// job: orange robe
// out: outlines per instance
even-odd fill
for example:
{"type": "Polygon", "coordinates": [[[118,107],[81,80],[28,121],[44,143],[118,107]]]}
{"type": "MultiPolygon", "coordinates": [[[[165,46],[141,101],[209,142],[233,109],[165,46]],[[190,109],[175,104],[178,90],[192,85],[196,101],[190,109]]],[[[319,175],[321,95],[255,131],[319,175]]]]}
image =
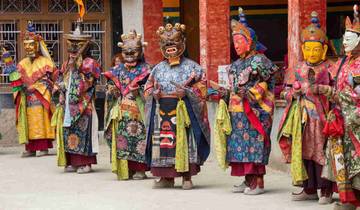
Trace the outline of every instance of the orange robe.
{"type": "Polygon", "coordinates": [[[53,140],[55,136],[54,128],[50,124],[52,112],[51,109],[51,94],[53,83],[51,79],[51,75],[56,68],[52,60],[44,56],[40,56],[32,60],[29,58],[25,58],[20,61],[17,66],[17,70],[20,74],[20,78],[23,84],[23,88],[15,92],[14,93],[17,115],[17,125],[19,125],[19,120],[27,120],[27,128],[21,126],[17,126],[19,133],[22,132],[27,134],[28,141],[49,139],[53,140]],[[19,119],[19,107],[21,100],[25,100],[26,108],[26,112],[25,119],[19,119]],[[21,93],[25,95],[25,97],[21,97],[21,93]],[[25,131],[21,129],[28,129],[25,131]]]}

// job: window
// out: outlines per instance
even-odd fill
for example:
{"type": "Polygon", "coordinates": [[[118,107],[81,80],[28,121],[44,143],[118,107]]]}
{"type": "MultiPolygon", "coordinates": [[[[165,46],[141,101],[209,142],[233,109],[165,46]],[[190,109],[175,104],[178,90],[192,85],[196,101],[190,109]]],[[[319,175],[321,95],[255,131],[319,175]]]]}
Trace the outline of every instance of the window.
{"type": "MultiPolygon", "coordinates": [[[[48,6],[48,11],[51,13],[76,13],[78,8],[77,9],[77,4],[72,0],[50,0],[48,6]]],[[[84,2],[86,9],[87,13],[100,12],[104,12],[104,0],[85,0],[84,2]]]]}
{"type": "Polygon", "coordinates": [[[58,21],[41,21],[43,22],[34,21],[35,28],[37,33],[41,34],[42,37],[47,46],[48,50],[54,61],[58,67],[61,65],[62,59],[61,61],[60,43],[61,37],[63,33],[63,32],[60,27],[60,25],[58,21]]]}
{"type": "MultiPolygon", "coordinates": [[[[14,21],[0,21],[0,45],[1,45],[6,48],[7,51],[9,51],[13,58],[16,63],[18,57],[17,44],[18,36],[20,32],[18,31],[17,30],[17,23],[14,21]]],[[[3,74],[2,70],[4,65],[1,61],[0,66],[0,87],[9,83],[9,80],[8,75],[3,74]]]]}
{"type": "Polygon", "coordinates": [[[1,0],[1,10],[0,8],[1,13],[12,12],[29,13],[33,13],[40,12],[41,10],[41,0],[1,0]]]}
{"type": "MultiPolygon", "coordinates": [[[[73,0],[0,0],[0,16],[0,45],[4,46],[10,52],[14,59],[15,63],[19,62],[25,56],[23,48],[23,42],[20,34],[26,29],[28,20],[33,21],[37,33],[41,34],[56,65],[60,67],[66,58],[67,54],[66,49],[66,42],[63,38],[64,34],[68,33],[74,29],[74,23],[78,17],[78,6],[73,0]]],[[[91,56],[95,59],[106,69],[110,67],[111,63],[111,50],[110,46],[111,36],[111,29],[109,28],[111,15],[110,14],[110,0],[83,0],[86,8],[86,13],[83,28],[84,33],[92,35],[93,44],[90,49],[91,56]]],[[[8,75],[4,75],[2,69],[3,65],[0,60],[0,93],[7,92],[11,93],[11,88],[9,85],[8,75]]]]}
{"type": "MultiPolygon", "coordinates": [[[[83,32],[92,36],[93,44],[90,50],[92,58],[96,59],[101,65],[103,62],[102,58],[103,58],[102,54],[103,44],[103,39],[105,32],[106,31],[102,30],[102,25],[100,21],[92,21],[94,22],[89,21],[85,21],[83,25],[83,32]]],[[[75,28],[75,24],[73,22],[72,26],[72,30],[76,29],[75,28]]]]}
{"type": "Polygon", "coordinates": [[[91,12],[104,12],[104,4],[103,0],[86,0],[85,4],[86,8],[86,11],[91,12]]]}
{"type": "Polygon", "coordinates": [[[51,13],[76,13],[77,11],[77,6],[74,0],[50,0],[48,6],[48,11],[51,13]]]}

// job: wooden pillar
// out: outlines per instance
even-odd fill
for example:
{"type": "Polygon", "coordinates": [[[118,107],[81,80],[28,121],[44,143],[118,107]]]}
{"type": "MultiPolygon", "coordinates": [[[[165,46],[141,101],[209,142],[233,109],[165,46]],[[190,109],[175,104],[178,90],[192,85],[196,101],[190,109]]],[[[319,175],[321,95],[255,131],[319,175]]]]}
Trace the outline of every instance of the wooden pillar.
{"type": "Polygon", "coordinates": [[[301,42],[301,32],[303,28],[310,24],[310,16],[312,11],[316,11],[319,15],[320,22],[323,29],[326,31],[326,11],[327,9],[326,0],[288,0],[288,54],[289,66],[285,78],[285,83],[291,84],[294,80],[294,71],[299,62],[302,61],[301,42]]]}
{"type": "Polygon", "coordinates": [[[221,1],[215,0],[199,0],[200,30],[200,63],[203,68],[207,71],[207,75],[208,81],[211,80],[217,81],[218,77],[217,70],[219,65],[225,65],[230,63],[230,26],[229,22],[230,12],[230,0],[225,0],[221,1]]]}
{"type": "Polygon", "coordinates": [[[159,44],[158,37],[156,34],[156,32],[159,26],[163,25],[163,5],[162,0],[143,0],[143,13],[144,35],[144,41],[148,42],[148,46],[145,50],[145,57],[147,62],[153,65],[154,65],[160,62],[163,58],[162,53],[161,55],[159,44]]]}

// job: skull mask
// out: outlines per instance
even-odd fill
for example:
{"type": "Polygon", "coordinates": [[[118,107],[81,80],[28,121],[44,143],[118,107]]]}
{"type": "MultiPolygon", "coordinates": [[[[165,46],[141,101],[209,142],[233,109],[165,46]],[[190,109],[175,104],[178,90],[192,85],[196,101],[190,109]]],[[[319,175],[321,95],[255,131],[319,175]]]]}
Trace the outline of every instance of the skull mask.
{"type": "Polygon", "coordinates": [[[186,39],[184,34],[185,30],[185,25],[177,23],[173,26],[172,24],[168,24],[164,27],[162,26],[158,28],[157,34],[159,35],[160,39],[160,45],[161,51],[164,57],[169,60],[170,65],[175,65],[179,64],[179,62],[180,58],[184,52],[186,47],[185,43],[186,39]]]}
{"type": "Polygon", "coordinates": [[[123,34],[121,37],[122,42],[119,42],[118,45],[121,49],[121,56],[124,63],[128,66],[136,66],[138,62],[142,59],[143,55],[143,49],[147,44],[146,42],[142,43],[142,35],[138,34],[137,34],[135,30],[131,30],[128,34],[123,34]]]}

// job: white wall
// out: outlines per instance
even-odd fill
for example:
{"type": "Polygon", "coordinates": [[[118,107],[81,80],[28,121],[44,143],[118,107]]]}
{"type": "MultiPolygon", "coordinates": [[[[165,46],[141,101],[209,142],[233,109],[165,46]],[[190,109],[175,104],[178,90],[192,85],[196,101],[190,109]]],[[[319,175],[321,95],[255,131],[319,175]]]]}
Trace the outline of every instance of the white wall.
{"type": "Polygon", "coordinates": [[[124,33],[128,33],[131,29],[135,29],[136,30],[138,34],[144,34],[143,21],[143,0],[122,0],[122,4],[123,28],[124,33]]]}

